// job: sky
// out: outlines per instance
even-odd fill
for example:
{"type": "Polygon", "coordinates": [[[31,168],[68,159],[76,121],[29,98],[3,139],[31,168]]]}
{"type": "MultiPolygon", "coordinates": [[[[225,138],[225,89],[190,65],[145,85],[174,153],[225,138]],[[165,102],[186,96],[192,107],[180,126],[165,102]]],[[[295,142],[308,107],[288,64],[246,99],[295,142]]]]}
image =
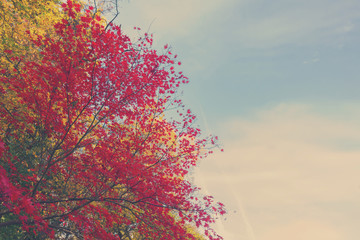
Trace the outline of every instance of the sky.
{"type": "Polygon", "coordinates": [[[184,87],[183,101],[198,115],[198,122],[205,132],[218,135],[225,151],[219,151],[200,163],[194,174],[196,183],[206,192],[227,205],[228,214],[217,222],[215,228],[227,240],[358,240],[360,232],[360,96],[358,92],[360,88],[360,0],[271,0],[122,0],[120,4],[120,14],[116,22],[131,35],[135,26],[155,35],[155,48],[161,49],[163,45],[169,44],[181,60],[184,73],[189,77],[190,83],[184,87]]]}

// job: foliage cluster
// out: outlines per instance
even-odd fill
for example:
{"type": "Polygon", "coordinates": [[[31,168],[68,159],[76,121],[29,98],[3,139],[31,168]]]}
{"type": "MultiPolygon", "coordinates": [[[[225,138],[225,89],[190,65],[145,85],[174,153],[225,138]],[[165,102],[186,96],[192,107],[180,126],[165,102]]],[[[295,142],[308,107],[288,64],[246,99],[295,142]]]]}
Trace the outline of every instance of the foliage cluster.
{"type": "Polygon", "coordinates": [[[214,202],[211,196],[201,196],[198,190],[187,178],[190,168],[196,165],[197,160],[209,154],[207,150],[217,139],[201,137],[200,130],[192,125],[195,117],[176,96],[177,88],[189,81],[182,73],[175,70],[180,63],[166,45],[162,54],[152,48],[152,36],[147,34],[132,43],[119,26],[106,22],[97,8],[77,1],[39,0],[0,0],[1,21],[0,64],[0,239],[204,239],[193,226],[203,230],[208,239],[222,239],[212,229],[210,224],[215,221],[216,215],[225,213],[223,204],[214,202]],[[172,120],[164,116],[168,108],[178,109],[177,118],[172,120]]]}

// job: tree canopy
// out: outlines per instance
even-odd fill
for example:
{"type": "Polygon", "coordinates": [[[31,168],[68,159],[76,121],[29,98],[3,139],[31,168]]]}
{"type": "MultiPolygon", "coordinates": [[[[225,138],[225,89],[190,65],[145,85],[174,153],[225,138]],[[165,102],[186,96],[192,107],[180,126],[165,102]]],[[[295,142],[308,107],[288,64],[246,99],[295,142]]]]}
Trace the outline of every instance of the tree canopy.
{"type": "Polygon", "coordinates": [[[195,115],[184,106],[177,93],[180,86],[189,81],[176,67],[181,64],[167,46],[158,51],[152,48],[152,36],[146,33],[133,43],[117,24],[107,23],[98,9],[78,1],[61,2],[54,0],[30,1],[12,0],[1,0],[0,88],[0,238],[19,239],[203,239],[199,231],[210,239],[222,239],[211,227],[217,216],[225,213],[223,204],[214,202],[212,196],[205,196],[188,180],[189,170],[196,165],[197,161],[209,154],[217,139],[212,137],[202,137],[200,129],[194,126],[195,115]],[[166,113],[171,109],[175,109],[172,119],[166,113]]]}

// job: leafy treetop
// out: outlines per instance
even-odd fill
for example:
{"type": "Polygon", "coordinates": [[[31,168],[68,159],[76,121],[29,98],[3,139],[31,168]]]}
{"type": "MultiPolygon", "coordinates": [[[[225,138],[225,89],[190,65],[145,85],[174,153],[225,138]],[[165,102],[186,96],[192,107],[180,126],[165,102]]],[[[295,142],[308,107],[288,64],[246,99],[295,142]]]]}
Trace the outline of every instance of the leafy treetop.
{"type": "Polygon", "coordinates": [[[6,55],[0,70],[0,128],[0,234],[14,229],[16,237],[24,236],[40,239],[52,238],[109,239],[199,239],[197,233],[189,229],[189,224],[203,228],[208,239],[222,239],[210,227],[216,215],[225,213],[223,204],[214,202],[212,196],[201,196],[196,187],[186,180],[189,168],[195,166],[198,159],[209,154],[204,150],[217,142],[213,138],[203,139],[198,128],[192,126],[195,117],[175,96],[180,85],[189,82],[183,74],[175,71],[176,58],[165,46],[165,53],[159,53],[151,48],[152,38],[146,35],[133,44],[120,27],[111,23],[106,26],[100,15],[94,13],[94,9],[70,0],[58,7],[50,8],[61,16],[51,27],[45,27],[40,30],[26,30],[19,38],[30,42],[31,50],[8,47],[13,38],[4,38],[3,48],[6,55]],[[170,107],[180,108],[177,120],[170,120],[165,117],[165,111],[170,107]],[[30,52],[35,52],[37,57],[28,57],[30,52]]]}

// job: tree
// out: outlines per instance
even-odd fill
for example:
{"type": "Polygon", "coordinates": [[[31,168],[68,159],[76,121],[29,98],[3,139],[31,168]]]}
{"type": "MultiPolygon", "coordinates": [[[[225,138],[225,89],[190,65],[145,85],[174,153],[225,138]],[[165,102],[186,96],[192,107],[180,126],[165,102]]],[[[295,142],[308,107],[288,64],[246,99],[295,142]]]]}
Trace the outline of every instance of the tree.
{"type": "Polygon", "coordinates": [[[59,1],[57,0],[40,0],[36,1],[28,0],[1,0],[0,3],[0,52],[0,63],[2,67],[10,68],[19,67],[20,62],[14,62],[9,59],[14,55],[29,59],[29,58],[36,59],[39,55],[37,54],[33,44],[26,31],[40,35],[51,33],[51,27],[62,17],[58,7],[56,7],[59,1]]]}
{"type": "Polygon", "coordinates": [[[30,57],[26,54],[20,54],[11,49],[4,49],[8,63],[0,65],[0,97],[1,101],[0,116],[1,133],[0,146],[0,235],[10,231],[14,232],[13,239],[22,237],[41,239],[51,238],[68,239],[76,237],[82,239],[196,239],[196,233],[189,231],[189,223],[204,228],[209,239],[221,239],[210,227],[216,215],[225,213],[222,203],[214,203],[211,196],[201,196],[196,187],[186,180],[189,168],[196,165],[197,160],[209,153],[204,149],[215,143],[213,138],[201,139],[200,129],[191,126],[195,118],[190,110],[181,110],[174,121],[165,116],[168,108],[184,107],[181,101],[175,97],[177,88],[188,81],[184,75],[175,71],[176,58],[166,46],[162,55],[151,49],[152,37],[146,34],[134,44],[115,24],[105,25],[103,19],[89,6],[85,7],[77,2],[68,1],[57,8],[61,17],[51,28],[44,28],[42,32],[26,31],[32,50],[39,57],[30,57]],[[22,67],[12,64],[20,62],[22,67]]]}

